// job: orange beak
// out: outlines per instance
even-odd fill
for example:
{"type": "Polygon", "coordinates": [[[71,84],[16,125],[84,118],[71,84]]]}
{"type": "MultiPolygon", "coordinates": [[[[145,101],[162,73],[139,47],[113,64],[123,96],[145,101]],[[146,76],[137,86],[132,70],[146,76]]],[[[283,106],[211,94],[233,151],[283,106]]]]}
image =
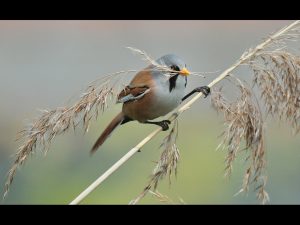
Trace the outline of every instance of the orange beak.
{"type": "Polygon", "coordinates": [[[179,71],[179,75],[180,74],[184,76],[188,76],[190,74],[190,70],[189,72],[185,67],[183,69],[179,71]]]}

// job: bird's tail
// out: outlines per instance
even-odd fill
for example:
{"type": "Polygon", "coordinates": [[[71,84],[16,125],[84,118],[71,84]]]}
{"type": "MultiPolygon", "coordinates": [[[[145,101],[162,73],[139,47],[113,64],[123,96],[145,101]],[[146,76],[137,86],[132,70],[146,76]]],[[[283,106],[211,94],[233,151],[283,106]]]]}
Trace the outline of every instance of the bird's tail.
{"type": "Polygon", "coordinates": [[[93,147],[92,148],[90,152],[92,154],[100,147],[111,134],[122,122],[124,119],[125,118],[123,113],[121,111],[110,123],[103,132],[97,140],[93,147]]]}

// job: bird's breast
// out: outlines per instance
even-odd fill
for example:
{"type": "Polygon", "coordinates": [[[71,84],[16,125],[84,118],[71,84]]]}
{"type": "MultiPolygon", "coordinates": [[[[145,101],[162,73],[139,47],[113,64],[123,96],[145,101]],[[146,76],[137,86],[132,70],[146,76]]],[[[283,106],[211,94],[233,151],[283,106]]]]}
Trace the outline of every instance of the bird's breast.
{"type": "Polygon", "coordinates": [[[153,92],[155,97],[154,98],[155,100],[152,107],[153,107],[153,112],[155,112],[156,116],[157,117],[166,115],[168,113],[174,109],[181,103],[181,99],[183,98],[185,91],[186,82],[185,77],[179,75],[177,79],[176,80],[175,86],[171,89],[170,88],[170,83],[168,79],[163,79],[159,81],[156,81],[159,83],[154,88],[153,92]]]}

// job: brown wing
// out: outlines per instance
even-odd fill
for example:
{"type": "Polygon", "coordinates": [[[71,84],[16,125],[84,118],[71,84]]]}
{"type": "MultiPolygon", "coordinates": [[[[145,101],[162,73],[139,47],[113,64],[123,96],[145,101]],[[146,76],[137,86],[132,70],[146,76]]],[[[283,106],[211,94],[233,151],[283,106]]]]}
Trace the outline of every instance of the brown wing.
{"type": "Polygon", "coordinates": [[[146,94],[148,93],[150,89],[148,86],[144,85],[138,86],[128,85],[119,93],[117,103],[125,103],[125,102],[137,100],[141,98],[146,94]]]}
{"type": "Polygon", "coordinates": [[[148,67],[143,70],[136,74],[136,75],[131,82],[130,85],[127,86],[119,93],[117,103],[124,103],[129,101],[133,101],[137,100],[141,98],[150,91],[150,89],[153,85],[152,77],[150,71],[149,72],[150,67],[148,67]]]}

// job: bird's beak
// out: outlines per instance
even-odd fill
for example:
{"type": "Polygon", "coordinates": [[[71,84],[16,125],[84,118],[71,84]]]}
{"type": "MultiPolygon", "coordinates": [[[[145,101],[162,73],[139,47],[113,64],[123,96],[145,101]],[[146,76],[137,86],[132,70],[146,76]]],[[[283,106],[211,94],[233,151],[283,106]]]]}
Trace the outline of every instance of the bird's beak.
{"type": "Polygon", "coordinates": [[[183,69],[179,71],[179,75],[180,74],[184,76],[188,76],[190,74],[190,70],[189,72],[185,67],[183,69]]]}

